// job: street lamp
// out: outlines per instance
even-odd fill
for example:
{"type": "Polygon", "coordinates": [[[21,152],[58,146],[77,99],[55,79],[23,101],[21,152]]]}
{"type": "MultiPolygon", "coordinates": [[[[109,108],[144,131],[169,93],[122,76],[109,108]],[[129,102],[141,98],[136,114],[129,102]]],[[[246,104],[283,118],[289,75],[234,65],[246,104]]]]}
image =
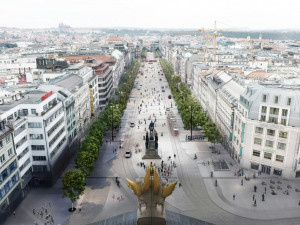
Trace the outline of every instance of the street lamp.
{"type": "Polygon", "coordinates": [[[191,128],[191,139],[190,139],[192,142],[192,117],[193,107],[191,104],[190,108],[191,116],[190,122],[191,120],[190,124],[191,128]]]}
{"type": "Polygon", "coordinates": [[[116,106],[111,105],[113,106],[111,106],[112,112],[112,128],[111,126],[112,130],[112,141],[114,141],[113,131],[114,129],[114,125],[113,114],[113,110],[116,106]]]}

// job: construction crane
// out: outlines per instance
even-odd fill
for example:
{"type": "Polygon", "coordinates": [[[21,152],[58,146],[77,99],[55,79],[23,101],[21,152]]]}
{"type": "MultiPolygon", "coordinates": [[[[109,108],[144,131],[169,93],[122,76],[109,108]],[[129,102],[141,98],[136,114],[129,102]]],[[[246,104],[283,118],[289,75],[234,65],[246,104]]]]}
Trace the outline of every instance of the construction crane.
{"type": "MultiPolygon", "coordinates": [[[[221,30],[217,30],[216,25],[216,21],[214,21],[214,28],[213,30],[209,29],[201,29],[197,30],[203,35],[203,38],[212,38],[213,44],[213,61],[216,61],[217,43],[217,37],[223,35],[221,34],[223,33],[217,32],[221,30]]],[[[206,44],[206,48],[205,52],[207,49],[207,42],[206,44]]]]}

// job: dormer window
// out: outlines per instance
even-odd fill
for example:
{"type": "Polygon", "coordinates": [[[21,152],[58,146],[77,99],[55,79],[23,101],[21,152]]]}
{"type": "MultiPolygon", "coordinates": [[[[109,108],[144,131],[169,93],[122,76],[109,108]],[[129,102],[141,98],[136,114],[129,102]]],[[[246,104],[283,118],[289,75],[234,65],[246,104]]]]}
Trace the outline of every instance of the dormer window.
{"type": "Polygon", "coordinates": [[[264,94],[263,97],[262,101],[265,102],[267,101],[267,95],[264,94]]]}
{"type": "Polygon", "coordinates": [[[275,96],[274,101],[275,104],[279,103],[278,102],[278,96],[275,96]]]}

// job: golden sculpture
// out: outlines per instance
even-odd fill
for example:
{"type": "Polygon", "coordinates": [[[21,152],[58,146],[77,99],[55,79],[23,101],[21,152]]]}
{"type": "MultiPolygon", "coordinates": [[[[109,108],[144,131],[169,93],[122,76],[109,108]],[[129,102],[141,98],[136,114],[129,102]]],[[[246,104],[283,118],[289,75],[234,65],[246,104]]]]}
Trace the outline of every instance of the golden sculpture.
{"type": "Polygon", "coordinates": [[[171,195],[175,188],[177,181],[174,182],[166,186],[166,182],[161,182],[155,166],[150,165],[146,170],[146,172],[143,183],[138,178],[136,183],[127,178],[127,182],[129,187],[133,190],[134,194],[138,197],[138,205],[139,203],[138,211],[138,215],[137,224],[145,224],[145,222],[151,218],[152,222],[154,218],[157,220],[157,224],[166,224],[165,215],[165,211],[164,206],[165,198],[171,195]],[[161,212],[159,213],[156,206],[161,206],[161,212]],[[142,209],[143,204],[146,206],[142,209]]]}

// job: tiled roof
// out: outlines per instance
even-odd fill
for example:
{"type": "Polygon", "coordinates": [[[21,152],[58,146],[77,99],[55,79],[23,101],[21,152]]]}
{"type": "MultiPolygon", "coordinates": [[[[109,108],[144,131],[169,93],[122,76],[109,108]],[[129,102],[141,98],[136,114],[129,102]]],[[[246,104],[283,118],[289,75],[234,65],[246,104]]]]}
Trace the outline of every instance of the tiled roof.
{"type": "Polygon", "coordinates": [[[106,40],[109,41],[121,41],[123,40],[119,37],[115,36],[111,36],[106,40]]]}
{"type": "Polygon", "coordinates": [[[262,79],[266,79],[270,77],[272,75],[264,71],[255,71],[253,72],[252,72],[246,76],[247,78],[262,79]]]}

